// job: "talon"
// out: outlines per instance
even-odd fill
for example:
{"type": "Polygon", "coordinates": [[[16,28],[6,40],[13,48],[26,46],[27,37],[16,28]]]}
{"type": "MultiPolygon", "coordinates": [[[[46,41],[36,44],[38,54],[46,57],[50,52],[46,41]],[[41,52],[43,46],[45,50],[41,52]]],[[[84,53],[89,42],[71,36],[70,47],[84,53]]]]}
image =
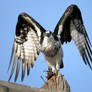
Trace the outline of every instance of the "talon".
{"type": "Polygon", "coordinates": [[[52,72],[48,72],[46,75],[47,80],[49,80],[52,76],[56,75],[52,72]]]}

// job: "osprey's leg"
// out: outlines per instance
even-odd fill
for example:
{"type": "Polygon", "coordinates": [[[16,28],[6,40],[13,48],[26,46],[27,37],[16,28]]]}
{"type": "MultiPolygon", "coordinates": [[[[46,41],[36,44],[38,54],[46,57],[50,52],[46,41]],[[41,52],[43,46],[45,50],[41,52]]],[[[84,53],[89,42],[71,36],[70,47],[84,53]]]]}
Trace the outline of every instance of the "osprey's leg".
{"type": "Polygon", "coordinates": [[[51,67],[52,69],[52,71],[55,75],[57,72],[56,65],[51,67]]]}
{"type": "Polygon", "coordinates": [[[56,63],[56,67],[57,73],[59,71],[60,67],[60,66],[59,62],[56,63]]]}

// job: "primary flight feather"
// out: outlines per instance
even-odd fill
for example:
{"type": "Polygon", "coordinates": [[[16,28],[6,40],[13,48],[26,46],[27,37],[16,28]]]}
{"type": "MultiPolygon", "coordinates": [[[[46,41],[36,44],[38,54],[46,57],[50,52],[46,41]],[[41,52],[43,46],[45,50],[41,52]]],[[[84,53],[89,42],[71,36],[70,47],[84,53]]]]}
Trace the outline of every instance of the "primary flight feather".
{"type": "Polygon", "coordinates": [[[17,64],[16,74],[15,77],[15,82],[17,79],[20,67],[20,61],[22,61],[22,75],[21,80],[23,81],[25,73],[25,68],[27,65],[27,75],[29,75],[30,69],[30,67],[33,67],[35,62],[37,58],[40,53],[41,52],[42,52],[46,60],[51,71],[55,74],[59,71],[60,68],[63,68],[63,51],[61,45],[63,45],[64,42],[69,42],[72,40],[74,41],[80,53],[81,57],[82,57],[85,64],[88,64],[91,69],[92,69],[91,62],[92,64],[92,46],[90,41],[83,23],[82,17],[81,13],[79,9],[76,5],[72,5],[68,7],[63,15],[60,19],[55,28],[54,32],[52,33],[51,31],[47,31],[37,22],[31,17],[28,14],[24,13],[20,14],[18,18],[18,21],[16,26],[16,30],[14,42],[9,67],[10,68],[12,61],[13,61],[13,64],[11,72],[9,79],[10,80],[13,74],[15,68],[16,62],[17,64]],[[13,59],[14,56],[14,60],[11,59],[13,59]]]}

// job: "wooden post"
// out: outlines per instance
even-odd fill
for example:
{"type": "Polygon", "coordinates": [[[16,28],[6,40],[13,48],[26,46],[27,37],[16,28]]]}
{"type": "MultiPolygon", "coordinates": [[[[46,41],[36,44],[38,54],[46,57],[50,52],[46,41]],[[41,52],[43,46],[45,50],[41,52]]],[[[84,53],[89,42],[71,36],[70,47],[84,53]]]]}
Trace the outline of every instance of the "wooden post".
{"type": "Polygon", "coordinates": [[[59,73],[56,77],[55,75],[51,78],[40,88],[30,87],[26,86],[13,83],[6,82],[2,81],[0,81],[0,92],[70,92],[70,88],[69,85],[65,79],[64,76],[59,73]]]}

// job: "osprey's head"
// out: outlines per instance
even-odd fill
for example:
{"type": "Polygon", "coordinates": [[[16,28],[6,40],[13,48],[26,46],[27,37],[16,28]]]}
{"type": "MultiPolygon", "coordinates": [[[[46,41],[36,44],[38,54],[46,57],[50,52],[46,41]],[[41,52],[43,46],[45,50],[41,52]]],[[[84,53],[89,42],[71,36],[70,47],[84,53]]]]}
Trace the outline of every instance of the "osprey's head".
{"type": "Polygon", "coordinates": [[[53,39],[53,33],[51,31],[47,31],[45,32],[44,32],[40,40],[40,44],[43,44],[47,46],[47,44],[51,43],[53,39]]]}
{"type": "Polygon", "coordinates": [[[53,33],[50,31],[46,31],[43,35],[43,39],[44,37],[43,41],[48,42],[52,41],[53,37],[53,33]]]}
{"type": "Polygon", "coordinates": [[[47,41],[51,41],[54,40],[59,41],[59,39],[55,34],[50,31],[46,31],[43,35],[44,38],[47,39],[49,40],[47,41]]]}
{"type": "Polygon", "coordinates": [[[52,36],[52,32],[51,31],[47,31],[43,34],[45,35],[43,36],[48,38],[52,36]]]}
{"type": "Polygon", "coordinates": [[[44,32],[40,40],[40,44],[48,44],[46,43],[50,44],[48,43],[53,43],[53,41],[59,41],[58,37],[50,31],[45,31],[47,32],[44,32]]]}

